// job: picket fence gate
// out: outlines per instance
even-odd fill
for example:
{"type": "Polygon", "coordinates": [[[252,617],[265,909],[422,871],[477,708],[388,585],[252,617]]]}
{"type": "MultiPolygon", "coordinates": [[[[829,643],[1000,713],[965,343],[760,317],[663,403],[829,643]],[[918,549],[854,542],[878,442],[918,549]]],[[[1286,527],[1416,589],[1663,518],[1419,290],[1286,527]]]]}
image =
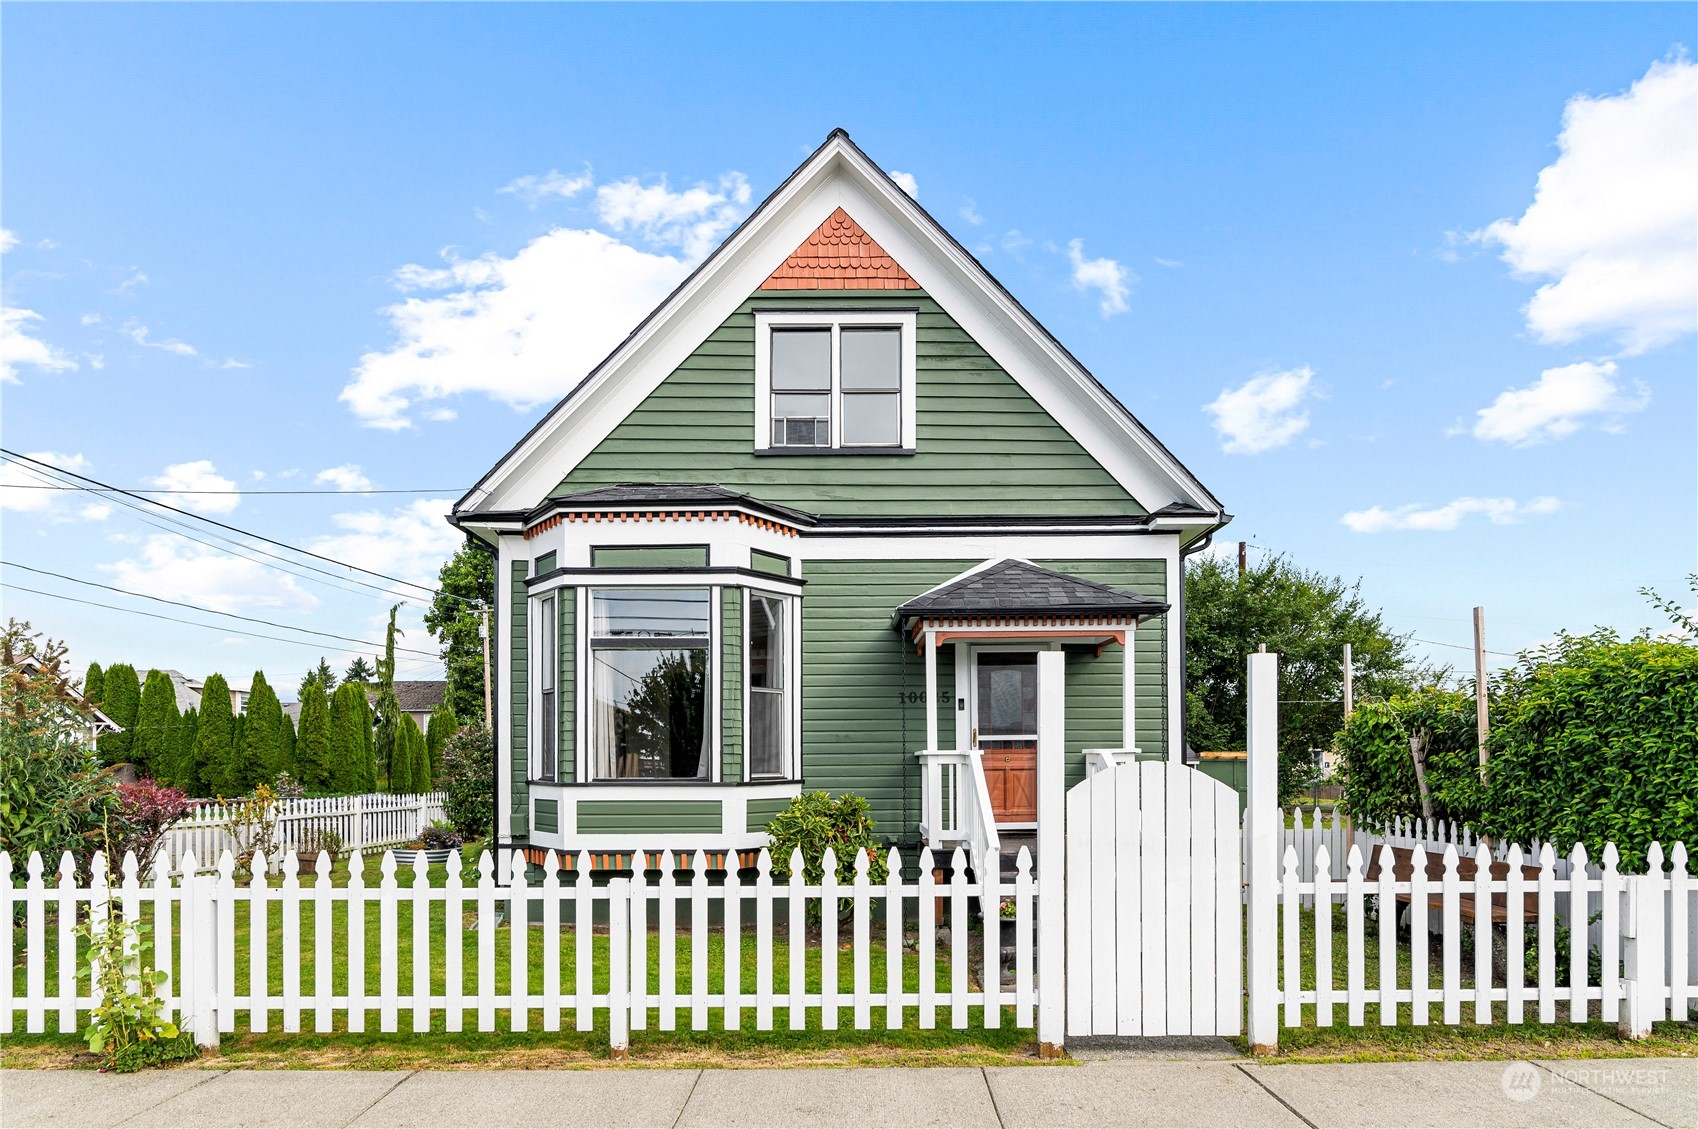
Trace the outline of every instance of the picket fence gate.
{"type": "Polygon", "coordinates": [[[1067,1035],[1238,1035],[1242,1030],[1243,939],[1241,834],[1236,790],[1198,770],[1172,760],[1125,763],[1093,773],[1067,794],[1066,1025],[1067,1035]]]}
{"type": "MultiPolygon", "coordinates": [[[[234,856],[225,851],[209,876],[191,855],[155,866],[144,884],[134,855],[127,855],[116,887],[98,855],[90,884],[81,886],[71,856],[63,857],[56,885],[48,885],[39,855],[31,855],[23,888],[13,887],[11,859],[0,853],[0,909],[10,922],[21,905],[26,982],[20,999],[10,976],[0,979],[0,1034],[11,1033],[20,1010],[28,1033],[43,1032],[49,1013],[65,1033],[97,1002],[79,968],[76,925],[119,907],[127,920],[152,922],[153,966],[167,975],[159,990],[171,1011],[205,1045],[234,1030],[268,1031],[275,1014],[284,1030],[363,1031],[375,1011],[378,1031],[397,1032],[404,1011],[414,1032],[463,1030],[467,1011],[477,1031],[497,1031],[497,1012],[506,1012],[506,1029],[558,1031],[566,1016],[582,1032],[606,1014],[612,1048],[623,1051],[632,1028],[677,1029],[682,1012],[693,1030],[739,1029],[750,1012],[755,1030],[772,1030],[780,1010],[789,1029],[803,1029],[812,1014],[826,1031],[842,1027],[899,1029],[912,1013],[923,1030],[935,1027],[942,1011],[954,1029],[1034,1026],[1037,888],[1028,851],[1019,852],[1014,881],[1003,882],[996,860],[974,881],[958,848],[947,880],[940,882],[928,860],[905,882],[899,851],[890,850],[888,880],[873,883],[867,853],[857,855],[852,882],[841,883],[828,852],[821,883],[804,882],[800,852],[792,857],[789,880],[775,881],[768,851],[761,851],[751,883],[731,869],[715,884],[701,867],[679,882],[690,857],[664,852],[659,872],[595,883],[577,853],[549,854],[539,882],[528,878],[525,858],[514,851],[504,886],[487,851],[479,857],[476,885],[464,885],[458,851],[449,861],[443,886],[431,886],[422,854],[413,861],[411,886],[401,886],[395,856],[385,851],[378,885],[368,886],[356,851],[346,886],[332,885],[329,857],[319,854],[311,886],[303,884],[294,852],[284,858],[281,884],[269,884],[263,858],[246,884],[236,882],[234,856]],[[999,909],[1006,898],[1013,910],[1011,974],[1005,984],[999,909]],[[874,929],[883,929],[884,977],[873,980],[874,929]],[[974,901],[993,907],[982,930],[971,929],[974,901]],[[778,933],[774,924],[807,923],[813,907],[819,926],[778,933]],[[720,938],[718,968],[709,958],[711,934],[720,938]],[[375,984],[367,974],[367,954],[378,956],[375,984]],[[680,968],[680,943],[687,940],[687,968],[680,968]]],[[[17,958],[15,924],[4,931],[4,958],[9,969],[17,958]]]]}
{"type": "MultiPolygon", "coordinates": [[[[379,793],[279,800],[272,807],[270,874],[278,874],[287,851],[317,851],[324,831],[339,837],[343,850],[361,850],[402,845],[417,838],[426,827],[445,818],[446,792],[416,794],[379,793]]],[[[240,852],[246,848],[232,830],[233,806],[207,801],[199,803],[165,832],[164,842],[174,859],[193,853],[205,873],[214,873],[216,861],[224,851],[240,852]]]]}

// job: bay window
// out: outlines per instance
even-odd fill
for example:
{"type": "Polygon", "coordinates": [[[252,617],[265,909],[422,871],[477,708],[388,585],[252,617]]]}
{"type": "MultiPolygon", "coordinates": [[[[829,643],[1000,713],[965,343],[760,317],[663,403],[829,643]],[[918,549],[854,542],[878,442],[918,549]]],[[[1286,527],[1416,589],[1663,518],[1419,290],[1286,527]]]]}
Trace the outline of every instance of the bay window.
{"type": "Polygon", "coordinates": [[[589,640],[591,711],[590,722],[595,778],[607,780],[636,779],[706,780],[710,777],[712,750],[707,695],[712,622],[709,588],[649,588],[592,590],[589,640]]]}

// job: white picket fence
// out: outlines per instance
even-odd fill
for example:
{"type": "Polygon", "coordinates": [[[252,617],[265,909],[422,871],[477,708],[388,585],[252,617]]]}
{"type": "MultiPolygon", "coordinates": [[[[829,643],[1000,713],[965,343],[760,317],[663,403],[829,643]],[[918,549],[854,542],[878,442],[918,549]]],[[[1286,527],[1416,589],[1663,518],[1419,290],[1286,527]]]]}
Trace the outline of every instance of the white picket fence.
{"type": "MultiPolygon", "coordinates": [[[[343,850],[364,850],[402,845],[415,839],[431,823],[444,820],[445,792],[417,794],[371,794],[282,800],[273,805],[271,842],[275,845],[269,873],[277,874],[288,851],[319,850],[321,833],[328,831],[340,838],[343,850]]],[[[204,801],[167,830],[164,841],[172,859],[192,853],[207,874],[214,870],[214,862],[226,851],[236,852],[244,849],[231,829],[231,806],[204,801]]]]}
{"type": "Polygon", "coordinates": [[[1277,893],[1279,936],[1277,984],[1264,986],[1277,1000],[1284,1027],[1298,1027],[1307,1015],[1319,1026],[1330,1026],[1341,1009],[1345,1024],[1362,1026],[1371,1005],[1379,1025],[1428,1025],[1435,1017],[1444,1025],[1603,1020],[1644,1032],[1651,1021],[1698,1014],[1698,955],[1691,944],[1698,884],[1688,872],[1686,847],[1676,843],[1666,870],[1661,846],[1650,847],[1647,875],[1622,875],[1614,844],[1605,847],[1603,867],[1590,867],[1584,846],[1576,846],[1563,868],[1548,843],[1533,858],[1512,844],[1495,870],[1492,852],[1477,843],[1469,860],[1452,841],[1433,854],[1417,839],[1399,862],[1396,841],[1356,844],[1338,861],[1324,843],[1314,849],[1308,880],[1297,847],[1285,845],[1277,893]],[[1343,906],[1344,960],[1335,963],[1336,906],[1343,906]],[[1306,962],[1299,954],[1305,914],[1313,931],[1312,957],[1306,962]],[[1557,942],[1559,927],[1573,939],[1559,976],[1557,942]],[[1587,923],[1595,914],[1599,969],[1593,971],[1587,923]],[[1436,936],[1440,957],[1432,968],[1431,939],[1436,936]],[[1371,879],[1369,861],[1377,850],[1379,864],[1371,879]],[[1400,924],[1407,927],[1408,944],[1399,944],[1400,924]],[[1435,859],[1442,866],[1436,879],[1428,871],[1435,859]],[[1465,973],[1465,941],[1473,951],[1465,973]],[[1370,955],[1377,966],[1370,981],[1370,955]]]}
{"type": "Polygon", "coordinates": [[[479,856],[477,884],[464,885],[457,851],[434,887],[422,857],[415,856],[408,886],[400,883],[394,854],[385,852],[379,884],[368,887],[356,852],[346,886],[332,885],[328,856],[320,854],[310,885],[303,882],[293,852],[284,859],[281,884],[272,885],[259,865],[251,882],[238,884],[232,854],[223,853],[212,876],[186,856],[175,873],[160,864],[144,884],[131,855],[114,889],[100,859],[90,884],[82,886],[68,854],[53,885],[33,854],[22,889],[13,886],[11,859],[0,854],[0,911],[10,923],[1,953],[10,969],[22,956],[27,978],[20,997],[10,976],[0,978],[0,1034],[11,1033],[21,1011],[26,1032],[44,1032],[50,1013],[61,1032],[74,1030],[94,1001],[87,977],[77,975],[75,924],[116,904],[128,919],[153,922],[154,967],[168,974],[160,993],[202,1044],[215,1043],[219,1032],[269,1030],[276,1015],[283,1031],[363,1031],[375,1012],[378,1030],[396,1032],[405,1011],[412,1031],[462,1031],[469,1011],[476,1030],[495,1031],[502,1012],[507,1029],[557,1031],[565,1018],[584,1031],[605,1015],[613,1048],[624,1048],[631,1028],[737,1030],[750,1012],[755,1030],[773,1030],[778,1011],[793,1031],[817,1017],[822,1028],[900,1029],[912,1013],[922,1029],[937,1027],[941,1011],[952,1028],[1034,1025],[1037,888],[1028,851],[1020,851],[1014,882],[1003,883],[995,861],[973,882],[958,848],[947,881],[938,882],[928,856],[912,881],[903,881],[901,855],[892,849],[887,881],[873,883],[866,854],[857,857],[853,882],[839,883],[830,853],[821,884],[804,884],[799,853],[791,861],[791,880],[775,881],[768,852],[760,853],[752,882],[733,869],[711,884],[705,867],[677,879],[688,858],[664,852],[658,872],[596,884],[577,855],[549,855],[536,881],[517,851],[503,886],[488,852],[479,856]],[[1011,968],[1006,982],[998,911],[1004,897],[1014,906],[1011,968]],[[983,931],[970,927],[977,900],[992,908],[983,931]],[[881,981],[871,977],[876,947],[886,963],[881,981]],[[367,954],[378,956],[375,983],[367,975],[367,954]],[[819,925],[797,929],[813,908],[819,925]]]}

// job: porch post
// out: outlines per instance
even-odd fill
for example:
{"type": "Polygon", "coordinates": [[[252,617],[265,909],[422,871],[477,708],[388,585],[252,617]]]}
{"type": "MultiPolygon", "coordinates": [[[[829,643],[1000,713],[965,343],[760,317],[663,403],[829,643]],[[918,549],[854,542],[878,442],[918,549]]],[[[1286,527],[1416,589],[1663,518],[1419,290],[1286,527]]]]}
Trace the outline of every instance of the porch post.
{"type": "Polygon", "coordinates": [[[955,700],[955,747],[957,751],[966,752],[972,747],[972,721],[968,708],[971,692],[971,673],[968,645],[964,640],[953,643],[955,700]]]}
{"type": "Polygon", "coordinates": [[[1064,852],[1065,834],[1065,653],[1059,650],[1038,651],[1037,780],[1038,980],[1038,1006],[1037,1029],[1040,1057],[1053,1058],[1062,1055],[1065,1026],[1064,938],[1065,930],[1064,852]]]}
{"type": "Polygon", "coordinates": [[[1123,649],[1123,732],[1121,748],[1130,751],[1136,749],[1135,712],[1135,624],[1127,624],[1123,649]]]}
{"type": "Polygon", "coordinates": [[[925,693],[926,715],[926,748],[929,752],[938,750],[939,730],[937,711],[937,647],[935,631],[928,628],[924,632],[925,644],[926,686],[925,693]]]}

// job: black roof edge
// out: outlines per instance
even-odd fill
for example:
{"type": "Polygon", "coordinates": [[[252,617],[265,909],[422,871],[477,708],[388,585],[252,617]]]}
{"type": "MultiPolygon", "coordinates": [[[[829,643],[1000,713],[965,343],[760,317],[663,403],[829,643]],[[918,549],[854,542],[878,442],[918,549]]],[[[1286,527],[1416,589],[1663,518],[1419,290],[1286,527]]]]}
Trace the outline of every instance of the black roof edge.
{"type": "Polygon", "coordinates": [[[1154,515],[995,515],[977,514],[961,515],[948,514],[944,515],[873,515],[869,516],[823,515],[816,519],[816,524],[822,531],[840,527],[866,526],[875,528],[921,526],[969,527],[992,526],[1113,526],[1142,527],[1150,524],[1154,515]]]}
{"type": "MultiPolygon", "coordinates": [[[[467,500],[480,491],[489,477],[580,392],[625,346],[646,327],[751,224],[769,207],[770,203],[838,136],[906,197],[907,193],[854,142],[847,130],[836,126],[821,143],[776,186],[738,226],[602,359],[507,451],[455,504],[451,513],[457,513],[467,500]]],[[[1130,422],[1202,489],[1219,513],[1225,508],[1208,487],[1025,307],[994,274],[913,197],[907,197],[916,209],[952,245],[968,258],[982,273],[1050,342],[1118,408],[1130,422]]]]}

